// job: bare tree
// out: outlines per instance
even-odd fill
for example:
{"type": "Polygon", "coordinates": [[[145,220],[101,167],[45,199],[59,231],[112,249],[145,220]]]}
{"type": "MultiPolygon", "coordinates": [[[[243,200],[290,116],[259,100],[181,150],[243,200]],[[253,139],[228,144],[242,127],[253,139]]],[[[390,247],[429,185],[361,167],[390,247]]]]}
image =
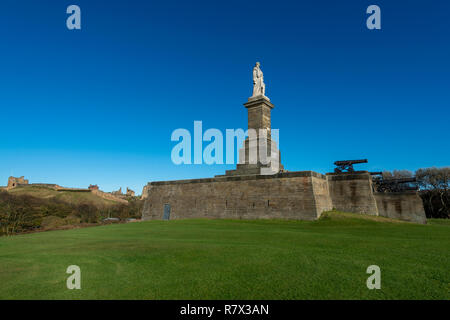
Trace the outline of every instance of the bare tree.
{"type": "Polygon", "coordinates": [[[433,167],[429,168],[417,169],[416,176],[421,190],[421,194],[425,204],[429,208],[431,217],[450,218],[450,167],[444,167],[440,168],[433,167]]]}
{"type": "Polygon", "coordinates": [[[0,212],[0,224],[2,233],[8,236],[16,233],[20,231],[24,225],[31,216],[31,205],[28,197],[24,196],[18,197],[10,196],[7,194],[2,193],[2,206],[0,212]]]}
{"type": "Polygon", "coordinates": [[[386,179],[409,178],[414,176],[413,172],[408,170],[393,170],[392,172],[390,171],[383,171],[382,175],[384,179],[386,179]]]}

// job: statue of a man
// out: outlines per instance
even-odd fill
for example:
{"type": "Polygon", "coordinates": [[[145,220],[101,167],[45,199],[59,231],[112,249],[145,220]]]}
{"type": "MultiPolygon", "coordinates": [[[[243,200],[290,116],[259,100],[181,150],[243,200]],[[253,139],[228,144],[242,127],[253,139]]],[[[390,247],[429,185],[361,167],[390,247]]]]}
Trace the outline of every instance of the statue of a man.
{"type": "Polygon", "coordinates": [[[263,79],[263,73],[260,68],[260,63],[256,61],[256,65],[253,69],[253,84],[254,84],[252,97],[258,96],[260,95],[265,96],[265,85],[263,79]]]}

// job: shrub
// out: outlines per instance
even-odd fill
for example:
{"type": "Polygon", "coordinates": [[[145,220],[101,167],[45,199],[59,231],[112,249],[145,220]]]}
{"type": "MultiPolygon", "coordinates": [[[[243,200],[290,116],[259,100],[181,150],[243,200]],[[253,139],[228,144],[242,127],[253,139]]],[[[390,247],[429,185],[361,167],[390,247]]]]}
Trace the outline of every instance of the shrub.
{"type": "Polygon", "coordinates": [[[48,216],[43,218],[41,223],[41,227],[45,229],[54,229],[56,228],[67,224],[65,220],[65,219],[55,216],[48,216]]]}

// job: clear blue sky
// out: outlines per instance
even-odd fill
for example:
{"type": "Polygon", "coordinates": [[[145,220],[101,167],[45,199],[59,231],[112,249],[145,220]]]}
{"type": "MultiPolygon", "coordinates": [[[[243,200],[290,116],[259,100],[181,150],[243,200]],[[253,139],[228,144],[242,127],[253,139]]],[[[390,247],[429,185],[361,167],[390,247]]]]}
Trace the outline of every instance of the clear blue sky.
{"type": "Polygon", "coordinates": [[[251,70],[256,60],[260,61],[265,78],[267,94],[275,105],[272,115],[272,128],[280,128],[280,146],[284,167],[289,170],[313,170],[324,173],[332,170],[334,160],[368,158],[369,164],[358,167],[369,170],[416,169],[421,167],[450,165],[449,125],[450,111],[450,1],[382,1],[378,0],[304,1],[129,1],[72,0],[68,1],[1,0],[0,7],[0,107],[1,112],[0,183],[4,185],[9,175],[25,176],[33,182],[57,183],[64,186],[85,187],[92,183],[107,191],[128,186],[140,193],[147,181],[209,177],[235,167],[228,165],[173,165],[170,158],[171,149],[176,143],[170,141],[171,132],[177,128],[193,129],[193,120],[202,120],[204,129],[247,128],[246,110],[242,105],[252,93],[251,70]],[[69,31],[66,27],[66,7],[72,4],[80,5],[82,13],[82,31],[69,31]],[[382,30],[371,31],[366,28],[366,7],[374,3],[381,7],[382,30]]]}

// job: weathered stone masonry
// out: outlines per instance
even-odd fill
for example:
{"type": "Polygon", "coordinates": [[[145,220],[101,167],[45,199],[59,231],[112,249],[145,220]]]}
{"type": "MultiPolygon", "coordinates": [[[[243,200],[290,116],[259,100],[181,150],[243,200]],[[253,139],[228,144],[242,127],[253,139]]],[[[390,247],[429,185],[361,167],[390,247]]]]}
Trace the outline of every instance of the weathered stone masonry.
{"type": "Polygon", "coordinates": [[[241,176],[219,177],[214,178],[160,182],[154,182],[149,185],[148,197],[145,205],[143,219],[161,219],[164,205],[169,203],[171,208],[170,219],[186,218],[222,218],[243,219],[266,218],[281,218],[313,220],[320,216],[322,211],[331,209],[331,204],[328,200],[328,191],[325,187],[326,177],[320,174],[310,171],[298,172],[280,173],[274,176],[241,176]]]}
{"type": "Polygon", "coordinates": [[[247,176],[227,176],[203,179],[169,181],[149,183],[146,188],[147,196],[143,211],[143,220],[162,219],[165,205],[170,205],[170,219],[199,218],[258,219],[278,218],[289,219],[312,220],[317,219],[322,213],[333,208],[342,211],[395,218],[413,222],[426,223],[425,215],[420,197],[415,192],[395,193],[379,193],[373,192],[371,176],[368,172],[360,172],[352,174],[332,174],[324,175],[310,171],[282,172],[272,176],[251,175],[247,176]]]}

